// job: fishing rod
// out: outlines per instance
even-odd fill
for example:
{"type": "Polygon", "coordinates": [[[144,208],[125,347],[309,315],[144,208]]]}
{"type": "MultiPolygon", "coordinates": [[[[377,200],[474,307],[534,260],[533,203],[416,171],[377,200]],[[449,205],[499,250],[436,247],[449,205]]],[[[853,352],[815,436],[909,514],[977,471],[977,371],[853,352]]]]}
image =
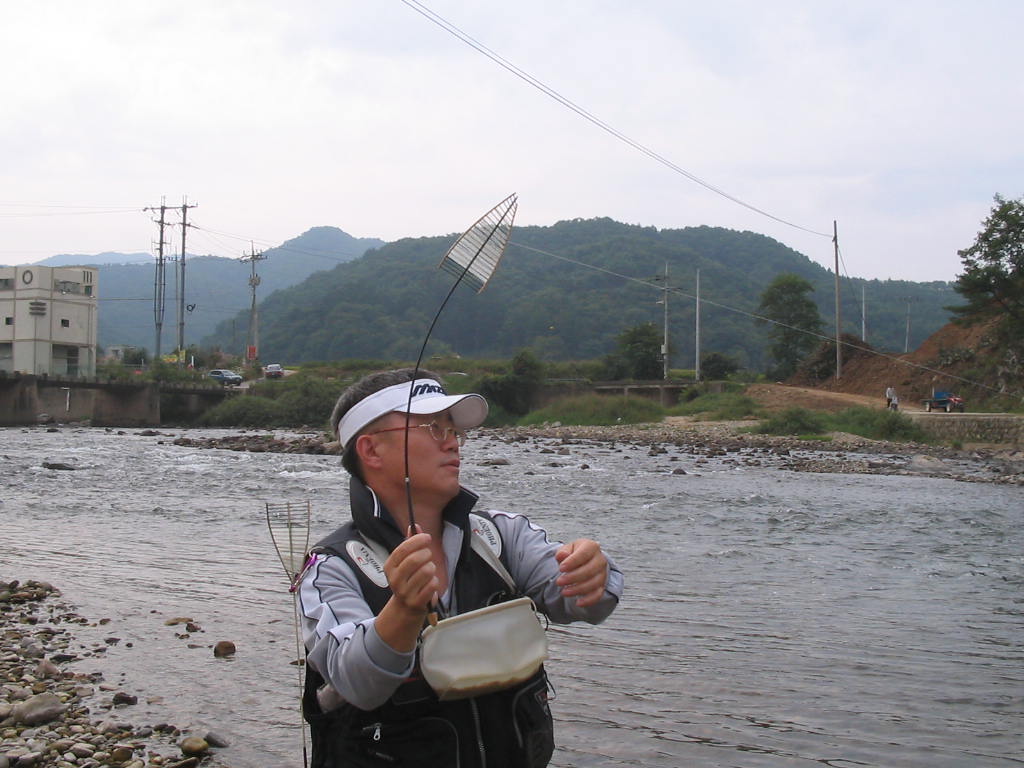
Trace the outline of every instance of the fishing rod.
{"type": "Polygon", "coordinates": [[[409,522],[409,534],[415,530],[415,519],[410,472],[409,451],[409,434],[411,423],[411,404],[415,389],[415,384],[425,350],[436,323],[457,287],[465,280],[469,284],[475,285],[477,293],[481,293],[493,275],[508,244],[517,207],[517,196],[514,192],[481,217],[459,237],[444,256],[437,267],[456,275],[456,279],[436,312],[423,340],[412,374],[405,417],[404,458],[404,476],[409,522]]]}

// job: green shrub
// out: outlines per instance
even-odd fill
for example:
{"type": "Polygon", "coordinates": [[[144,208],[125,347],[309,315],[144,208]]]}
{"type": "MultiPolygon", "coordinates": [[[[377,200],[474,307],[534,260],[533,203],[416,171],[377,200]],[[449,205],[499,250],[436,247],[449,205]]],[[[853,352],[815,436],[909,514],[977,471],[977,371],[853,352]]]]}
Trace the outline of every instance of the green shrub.
{"type": "Polygon", "coordinates": [[[589,394],[560,399],[541,409],[528,414],[517,422],[523,426],[559,422],[564,425],[609,425],[660,422],[664,415],[664,409],[656,403],[646,398],[589,394]]]}
{"type": "Polygon", "coordinates": [[[143,375],[135,372],[143,369],[124,365],[118,362],[105,362],[97,364],[96,373],[96,379],[102,379],[120,381],[139,381],[143,375]]]}
{"type": "Polygon", "coordinates": [[[683,403],[678,404],[669,409],[668,415],[689,416],[703,414],[706,420],[724,421],[729,420],[739,420],[758,416],[758,409],[756,403],[750,398],[739,392],[698,394],[695,398],[683,403]]]}
{"type": "Polygon", "coordinates": [[[203,413],[198,420],[201,425],[220,427],[255,427],[264,428],[280,426],[284,423],[277,401],[255,396],[239,395],[226,398],[223,402],[203,413]]]}
{"type": "Polygon", "coordinates": [[[827,417],[831,430],[851,433],[872,439],[905,442],[911,441],[922,442],[926,441],[926,435],[910,418],[901,413],[885,409],[875,409],[863,407],[853,407],[827,417]]]}
{"type": "Polygon", "coordinates": [[[802,408],[790,408],[763,421],[754,431],[762,434],[783,435],[797,435],[802,436],[819,435],[829,431],[829,426],[825,415],[820,412],[812,411],[802,408]]]}
{"type": "Polygon", "coordinates": [[[283,425],[295,426],[326,424],[337,400],[344,387],[341,382],[316,379],[298,374],[283,380],[288,386],[277,400],[283,425]]]}
{"type": "Polygon", "coordinates": [[[800,408],[791,408],[762,422],[754,431],[765,434],[805,436],[821,436],[828,432],[839,431],[857,435],[871,439],[901,442],[927,442],[927,436],[906,416],[894,411],[861,407],[856,407],[832,414],[800,408]]]}

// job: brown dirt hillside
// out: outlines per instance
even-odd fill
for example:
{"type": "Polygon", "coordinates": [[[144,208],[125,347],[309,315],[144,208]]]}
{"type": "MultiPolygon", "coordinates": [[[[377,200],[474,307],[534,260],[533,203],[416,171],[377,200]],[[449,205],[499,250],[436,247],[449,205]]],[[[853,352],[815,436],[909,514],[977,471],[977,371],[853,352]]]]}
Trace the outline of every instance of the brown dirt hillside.
{"type": "Polygon", "coordinates": [[[969,359],[971,353],[984,352],[992,332],[992,323],[963,327],[951,323],[936,331],[916,351],[899,355],[885,355],[866,350],[845,348],[841,380],[832,377],[819,383],[798,375],[788,383],[821,390],[849,393],[872,397],[875,402],[884,402],[884,390],[890,385],[896,388],[902,407],[917,409],[933,389],[954,391],[969,396],[970,386],[956,377],[961,376],[978,363],[969,359]]]}

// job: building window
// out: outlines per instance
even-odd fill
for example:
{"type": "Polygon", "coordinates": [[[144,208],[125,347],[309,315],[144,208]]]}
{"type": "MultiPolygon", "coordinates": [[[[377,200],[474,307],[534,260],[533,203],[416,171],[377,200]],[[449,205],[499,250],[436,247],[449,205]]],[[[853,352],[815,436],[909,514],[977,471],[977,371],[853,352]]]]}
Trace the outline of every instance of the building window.
{"type": "Polygon", "coordinates": [[[0,278],[0,290],[13,290],[14,287],[13,282],[14,284],[13,278],[0,278]]]}
{"type": "Polygon", "coordinates": [[[5,319],[5,325],[9,325],[7,326],[13,325],[15,319],[11,316],[6,316],[5,319]]]}
{"type": "Polygon", "coordinates": [[[69,319],[63,318],[65,319],[61,319],[61,327],[64,328],[68,328],[70,327],[70,323],[69,319]]]}

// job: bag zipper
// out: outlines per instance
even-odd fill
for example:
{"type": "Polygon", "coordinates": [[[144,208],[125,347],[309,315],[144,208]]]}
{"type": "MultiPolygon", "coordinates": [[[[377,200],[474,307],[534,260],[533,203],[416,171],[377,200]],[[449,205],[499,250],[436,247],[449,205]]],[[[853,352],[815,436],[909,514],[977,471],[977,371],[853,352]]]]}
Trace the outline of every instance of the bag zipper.
{"type": "Polygon", "coordinates": [[[479,714],[476,702],[472,697],[469,702],[473,719],[477,743],[478,750],[480,757],[480,764],[481,768],[486,768],[486,754],[481,732],[479,714]]]}

